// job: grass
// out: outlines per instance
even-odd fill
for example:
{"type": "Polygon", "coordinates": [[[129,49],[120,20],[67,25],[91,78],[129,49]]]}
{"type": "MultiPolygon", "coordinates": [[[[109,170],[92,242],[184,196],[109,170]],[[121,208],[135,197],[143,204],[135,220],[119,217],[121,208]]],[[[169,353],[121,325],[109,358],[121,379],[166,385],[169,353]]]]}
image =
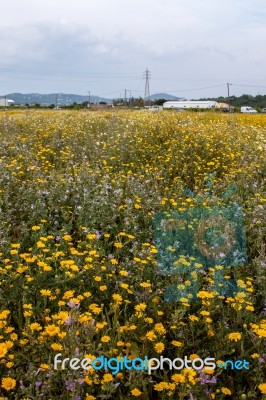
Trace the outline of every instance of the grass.
{"type": "Polygon", "coordinates": [[[1,154],[0,205],[0,275],[0,372],[1,399],[134,399],[262,399],[266,392],[265,371],[266,310],[265,245],[265,183],[266,115],[221,115],[213,113],[84,112],[72,111],[9,111],[0,115],[1,154]],[[217,206],[227,208],[237,203],[243,210],[247,245],[248,262],[237,265],[222,265],[220,270],[224,281],[234,278],[239,292],[234,296],[220,296],[215,285],[216,261],[207,269],[189,254],[181,255],[182,273],[161,274],[158,264],[158,247],[155,242],[153,219],[159,213],[182,213],[199,208],[209,210],[217,206]],[[54,369],[54,356],[61,352],[63,357],[107,357],[150,358],[163,356],[171,359],[178,358],[213,357],[218,362],[228,360],[248,360],[251,369],[239,371],[217,367],[213,370],[156,370],[150,375],[145,371],[121,371],[114,375],[111,370],[88,370],[54,369]],[[184,295],[173,302],[164,301],[165,289],[174,284],[184,295]],[[188,295],[196,272],[199,286],[195,301],[188,295]]]}

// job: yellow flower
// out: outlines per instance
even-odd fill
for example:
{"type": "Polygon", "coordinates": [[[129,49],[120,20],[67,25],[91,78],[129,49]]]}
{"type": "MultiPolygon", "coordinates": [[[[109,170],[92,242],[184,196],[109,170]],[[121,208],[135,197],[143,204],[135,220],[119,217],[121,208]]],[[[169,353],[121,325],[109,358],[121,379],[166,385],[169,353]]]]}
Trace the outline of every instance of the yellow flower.
{"type": "Polygon", "coordinates": [[[112,297],[115,302],[119,303],[123,301],[123,299],[121,295],[117,294],[113,294],[112,297]]]}
{"type": "Polygon", "coordinates": [[[231,391],[227,388],[223,387],[221,390],[223,394],[227,395],[231,395],[231,391]]]}
{"type": "Polygon", "coordinates": [[[49,290],[43,289],[41,290],[40,291],[41,295],[44,296],[49,296],[53,293],[49,290]]]}
{"type": "Polygon", "coordinates": [[[120,283],[120,287],[122,287],[124,289],[128,289],[129,287],[129,285],[125,283],[120,283]]]}
{"type": "Polygon", "coordinates": [[[18,337],[19,336],[15,333],[12,333],[10,336],[10,337],[12,340],[16,340],[18,337]]]}
{"type": "Polygon", "coordinates": [[[7,348],[7,349],[11,349],[13,346],[13,342],[11,341],[6,341],[5,344],[7,348]]]}
{"type": "Polygon", "coordinates": [[[151,341],[154,341],[156,338],[157,337],[154,331],[150,330],[152,331],[148,331],[146,334],[146,338],[151,341]]]}
{"type": "Polygon", "coordinates": [[[105,374],[103,376],[103,381],[104,383],[111,382],[113,379],[113,375],[109,373],[105,374]]]}
{"type": "Polygon", "coordinates": [[[89,234],[86,236],[88,238],[86,239],[93,240],[97,238],[96,234],[89,234]]]}
{"type": "Polygon", "coordinates": [[[261,383],[263,384],[258,385],[258,387],[262,394],[266,394],[266,383],[261,383]]]}
{"type": "Polygon", "coordinates": [[[5,343],[0,343],[0,358],[6,357],[5,356],[8,351],[8,349],[5,343]]]}
{"type": "Polygon", "coordinates": [[[74,296],[75,290],[68,290],[70,291],[66,291],[64,294],[63,299],[69,299],[74,296]]]}
{"type": "Polygon", "coordinates": [[[38,330],[38,331],[42,329],[41,325],[38,323],[33,323],[29,325],[29,326],[32,331],[37,330],[38,330]]]}
{"type": "Polygon", "coordinates": [[[199,319],[197,316],[193,315],[189,315],[189,319],[192,321],[198,321],[199,319]]]}
{"type": "Polygon", "coordinates": [[[164,351],[165,345],[161,342],[157,342],[159,343],[156,343],[154,347],[157,353],[162,353],[164,351]]]}
{"type": "Polygon", "coordinates": [[[204,366],[203,371],[205,374],[209,374],[210,375],[215,373],[215,370],[213,369],[207,368],[209,367],[205,367],[204,366]]]}
{"type": "Polygon", "coordinates": [[[132,390],[131,389],[131,394],[136,397],[140,396],[142,393],[139,389],[135,388],[132,390]]]}
{"type": "Polygon", "coordinates": [[[0,320],[6,319],[10,313],[10,311],[8,310],[3,310],[0,314],[0,320]]]}
{"type": "Polygon", "coordinates": [[[169,384],[166,382],[161,382],[159,383],[154,385],[154,390],[159,391],[163,391],[164,389],[168,389],[169,385],[168,387],[169,384]]]}
{"type": "Polygon", "coordinates": [[[52,349],[56,351],[60,351],[64,348],[63,347],[61,344],[57,343],[52,343],[51,346],[52,349]]]}
{"type": "Polygon", "coordinates": [[[71,241],[72,239],[73,238],[69,235],[67,234],[61,237],[66,241],[71,241]]]}
{"type": "Polygon", "coordinates": [[[38,241],[37,244],[37,248],[45,248],[45,244],[41,241],[38,241]]]}
{"type": "Polygon", "coordinates": [[[10,250],[10,254],[13,255],[19,254],[18,253],[18,251],[14,249],[12,250],[10,250]]]}
{"type": "Polygon", "coordinates": [[[175,340],[171,342],[172,345],[176,347],[182,347],[183,345],[183,343],[179,341],[175,341],[175,340]]]}
{"type": "Polygon", "coordinates": [[[14,364],[13,362],[7,362],[6,365],[7,368],[11,368],[14,364]]]}
{"type": "Polygon", "coordinates": [[[195,354],[191,354],[189,358],[191,359],[189,360],[193,360],[201,357],[198,356],[200,355],[195,354]]]}
{"type": "Polygon", "coordinates": [[[248,305],[247,307],[246,305],[246,310],[253,312],[255,310],[253,306],[252,305],[248,305]]]}
{"type": "Polygon", "coordinates": [[[122,248],[123,246],[123,244],[119,242],[115,242],[114,245],[116,248],[122,248]]]}
{"type": "Polygon", "coordinates": [[[148,306],[144,303],[141,303],[137,305],[133,308],[138,312],[141,312],[145,310],[147,307],[148,306]]]}
{"type": "Polygon", "coordinates": [[[19,244],[11,244],[11,248],[15,248],[16,249],[20,248],[21,245],[19,244]]]}
{"type": "Polygon", "coordinates": [[[4,378],[2,378],[1,385],[1,387],[7,391],[12,390],[14,387],[15,389],[16,384],[16,380],[12,378],[8,377],[4,378]]]}
{"type": "Polygon", "coordinates": [[[185,368],[182,372],[182,373],[188,380],[191,384],[195,385],[196,383],[195,377],[196,375],[196,371],[192,369],[185,368]]]}
{"type": "Polygon", "coordinates": [[[149,282],[142,282],[144,283],[140,283],[140,286],[144,288],[146,288],[151,287],[151,283],[149,282]]]}
{"type": "Polygon", "coordinates": [[[257,353],[254,353],[250,356],[254,359],[258,358],[261,356],[257,353]]]}
{"type": "Polygon", "coordinates": [[[110,336],[102,336],[101,341],[101,342],[106,343],[108,343],[110,340],[111,339],[110,336]]]}
{"type": "Polygon", "coordinates": [[[59,327],[55,326],[57,325],[52,324],[51,325],[47,325],[44,332],[49,336],[53,336],[57,335],[60,331],[59,327]]]}
{"type": "Polygon", "coordinates": [[[43,371],[48,370],[49,370],[49,365],[44,363],[42,364],[41,364],[39,368],[43,371]]]}
{"type": "Polygon", "coordinates": [[[184,383],[185,381],[185,377],[181,374],[173,374],[171,378],[174,382],[179,383],[184,383]]]}
{"type": "Polygon", "coordinates": [[[199,313],[204,316],[208,316],[211,314],[209,313],[211,312],[207,311],[204,310],[199,313]]]}
{"type": "Polygon", "coordinates": [[[228,335],[229,340],[237,342],[237,341],[241,340],[241,333],[235,332],[231,333],[228,335]]]}
{"type": "Polygon", "coordinates": [[[40,226],[32,226],[31,230],[32,228],[32,231],[36,231],[41,229],[40,226]]]}
{"type": "Polygon", "coordinates": [[[105,322],[97,322],[96,324],[96,328],[98,329],[100,329],[105,328],[103,327],[107,325],[107,322],[103,321],[105,322]]]}
{"type": "Polygon", "coordinates": [[[263,337],[266,338],[266,329],[258,329],[254,332],[261,338],[263,337]]]}
{"type": "Polygon", "coordinates": [[[204,291],[199,291],[197,295],[197,297],[204,299],[207,298],[213,298],[214,296],[214,294],[210,292],[204,291]]]}
{"type": "Polygon", "coordinates": [[[162,323],[156,323],[154,327],[155,331],[161,334],[165,334],[166,333],[166,329],[164,327],[162,323]]]}

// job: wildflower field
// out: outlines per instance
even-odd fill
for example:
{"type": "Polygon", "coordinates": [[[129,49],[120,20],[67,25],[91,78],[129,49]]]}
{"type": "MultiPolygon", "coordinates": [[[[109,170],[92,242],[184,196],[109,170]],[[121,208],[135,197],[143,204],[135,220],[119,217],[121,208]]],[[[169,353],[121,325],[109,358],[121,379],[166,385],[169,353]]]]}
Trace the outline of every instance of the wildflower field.
{"type": "Polygon", "coordinates": [[[188,113],[129,111],[112,112],[68,111],[18,111],[0,113],[0,337],[0,399],[55,399],[70,400],[121,399],[168,399],[172,400],[233,399],[266,399],[266,257],[265,253],[266,219],[266,115],[224,115],[213,113],[188,113]],[[182,273],[162,274],[158,264],[158,252],[154,232],[154,217],[161,213],[185,212],[198,208],[227,207],[237,203],[243,211],[247,261],[237,265],[211,265],[206,269],[196,257],[180,254],[177,262],[183,265],[182,273]],[[54,358],[59,352],[62,358],[118,358],[127,356],[128,360],[150,358],[216,358],[217,368],[169,370],[166,361],[164,370],[154,369],[150,375],[147,370],[122,369],[116,373],[111,369],[88,369],[54,368],[54,358]],[[235,295],[220,294],[215,283],[216,270],[223,274],[221,286],[233,278],[237,284],[235,295]],[[250,369],[222,368],[227,359],[248,361],[250,369]],[[198,289],[193,302],[189,288],[197,275],[198,289]],[[176,289],[172,302],[164,296],[169,284],[176,289]]]}

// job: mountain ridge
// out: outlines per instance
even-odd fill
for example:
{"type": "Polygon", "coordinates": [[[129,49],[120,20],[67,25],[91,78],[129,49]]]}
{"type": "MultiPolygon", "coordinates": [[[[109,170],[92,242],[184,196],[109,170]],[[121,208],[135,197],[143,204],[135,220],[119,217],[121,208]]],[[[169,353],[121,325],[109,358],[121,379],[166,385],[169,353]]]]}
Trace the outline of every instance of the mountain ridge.
{"type": "MultiPolygon", "coordinates": [[[[45,94],[39,93],[25,93],[13,92],[0,97],[5,97],[12,100],[19,105],[23,105],[27,104],[32,105],[37,103],[44,106],[48,106],[52,104],[59,106],[63,106],[70,105],[74,103],[79,104],[85,102],[97,103],[101,102],[112,103],[113,99],[106,98],[94,95],[89,96],[87,95],[83,95],[63,93],[49,93],[45,94]]],[[[150,96],[150,100],[162,99],[169,100],[178,100],[182,98],[165,93],[155,93],[150,96]]]]}

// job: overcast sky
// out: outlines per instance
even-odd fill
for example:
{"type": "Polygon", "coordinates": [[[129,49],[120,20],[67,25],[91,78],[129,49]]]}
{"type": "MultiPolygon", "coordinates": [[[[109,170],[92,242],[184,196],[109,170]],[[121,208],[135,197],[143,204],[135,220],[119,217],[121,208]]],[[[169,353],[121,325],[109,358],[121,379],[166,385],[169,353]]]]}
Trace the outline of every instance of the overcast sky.
{"type": "Polygon", "coordinates": [[[227,95],[227,82],[231,83],[230,94],[266,94],[266,0],[100,0],[77,0],[73,1],[61,0],[0,0],[0,96],[13,92],[68,93],[86,94],[90,93],[107,97],[119,97],[126,89],[136,96],[144,96],[144,86],[143,71],[147,68],[151,71],[150,89],[151,93],[166,92],[182,97],[193,98],[227,95]]]}

